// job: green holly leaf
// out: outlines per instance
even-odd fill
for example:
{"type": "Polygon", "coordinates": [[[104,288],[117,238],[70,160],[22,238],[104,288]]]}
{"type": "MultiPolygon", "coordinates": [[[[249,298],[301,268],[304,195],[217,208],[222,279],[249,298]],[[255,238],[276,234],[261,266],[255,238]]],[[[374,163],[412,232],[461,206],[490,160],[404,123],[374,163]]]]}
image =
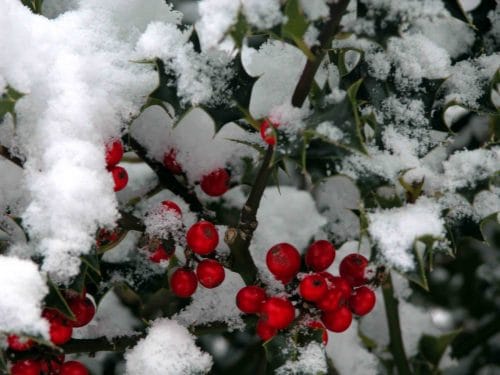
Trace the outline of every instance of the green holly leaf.
{"type": "Polygon", "coordinates": [[[24,5],[28,7],[33,13],[38,14],[42,14],[42,10],[43,0],[21,0],[23,4],[24,5]]]}
{"type": "Polygon", "coordinates": [[[495,249],[500,250],[500,224],[497,218],[499,213],[494,213],[481,221],[480,226],[480,230],[485,242],[490,246],[495,249]]]}
{"type": "Polygon", "coordinates": [[[419,351],[427,361],[431,364],[434,369],[437,369],[442,358],[447,348],[462,330],[457,330],[438,336],[423,335],[419,342],[419,351]]]}
{"type": "Polygon", "coordinates": [[[0,97],[0,120],[9,112],[15,120],[15,105],[17,101],[25,95],[9,86],[7,86],[5,91],[0,97]]]}
{"type": "Polygon", "coordinates": [[[286,16],[287,22],[282,25],[281,33],[284,38],[289,38],[295,41],[301,40],[308,27],[308,23],[302,10],[300,7],[298,0],[288,0],[285,7],[284,15],[286,16]]]}
{"type": "Polygon", "coordinates": [[[249,31],[250,27],[245,17],[241,11],[238,14],[237,22],[230,28],[229,33],[233,39],[237,47],[241,49],[243,45],[243,42],[249,31]]]}
{"type": "Polygon", "coordinates": [[[289,360],[297,357],[297,350],[294,346],[289,338],[285,334],[280,333],[275,336],[263,344],[268,364],[268,369],[274,370],[281,366],[289,360]]]}
{"type": "Polygon", "coordinates": [[[45,303],[46,307],[57,310],[58,311],[69,319],[72,320],[76,320],[62,293],[58,286],[49,278],[47,280],[47,284],[49,288],[49,292],[45,299],[45,303]]]}

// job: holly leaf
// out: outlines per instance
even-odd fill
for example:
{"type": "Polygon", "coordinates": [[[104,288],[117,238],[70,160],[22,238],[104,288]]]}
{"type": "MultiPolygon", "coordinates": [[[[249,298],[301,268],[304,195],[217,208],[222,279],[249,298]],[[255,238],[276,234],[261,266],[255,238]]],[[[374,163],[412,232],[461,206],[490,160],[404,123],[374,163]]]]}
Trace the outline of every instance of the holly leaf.
{"type": "Polygon", "coordinates": [[[5,91],[0,97],[0,120],[9,112],[15,120],[15,105],[17,101],[25,95],[9,86],[7,86],[5,91]]]}
{"type": "Polygon", "coordinates": [[[447,348],[462,330],[457,330],[445,334],[440,336],[423,335],[419,342],[419,351],[427,361],[431,363],[433,368],[437,369],[442,358],[447,348]]]}
{"type": "Polygon", "coordinates": [[[263,346],[265,350],[266,357],[268,364],[268,369],[273,370],[273,371],[288,361],[289,359],[296,358],[297,354],[297,350],[291,344],[290,340],[284,334],[280,333],[264,343],[263,346]]]}
{"type": "Polygon", "coordinates": [[[238,14],[237,22],[230,28],[229,33],[233,39],[238,49],[241,49],[243,45],[243,41],[247,35],[248,31],[250,27],[245,17],[241,11],[238,14]]]}
{"type": "Polygon", "coordinates": [[[282,25],[281,33],[283,37],[291,39],[296,42],[298,40],[302,41],[302,38],[308,26],[308,23],[302,10],[300,7],[298,0],[288,0],[285,7],[284,14],[287,20],[287,22],[282,25]]]}
{"type": "Polygon", "coordinates": [[[500,250],[500,224],[497,219],[499,213],[494,213],[481,221],[480,226],[480,230],[485,242],[490,246],[495,249],[500,250]]]}
{"type": "Polygon", "coordinates": [[[42,8],[43,0],[22,0],[23,5],[27,6],[33,13],[38,14],[42,14],[42,8]]]}
{"type": "Polygon", "coordinates": [[[45,299],[45,303],[46,307],[57,310],[58,311],[69,319],[71,320],[75,320],[75,317],[58,286],[49,278],[47,280],[47,284],[49,288],[49,292],[45,299]]]}

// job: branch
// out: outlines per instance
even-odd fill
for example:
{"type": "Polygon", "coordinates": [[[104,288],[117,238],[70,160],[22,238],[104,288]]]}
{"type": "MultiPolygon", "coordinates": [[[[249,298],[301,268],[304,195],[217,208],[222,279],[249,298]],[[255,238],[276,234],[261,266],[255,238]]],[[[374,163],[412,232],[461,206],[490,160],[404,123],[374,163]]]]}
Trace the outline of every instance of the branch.
{"type": "Polygon", "coordinates": [[[394,294],[391,274],[389,273],[387,278],[382,287],[382,289],[386,311],[386,316],[388,324],[390,339],[389,348],[393,356],[397,370],[399,375],[408,375],[412,374],[405,351],[401,332],[398,305],[398,301],[394,294]]]}
{"type": "Polygon", "coordinates": [[[328,49],[331,48],[331,43],[335,35],[339,30],[340,21],[349,4],[349,0],[338,0],[336,1],[331,1],[329,7],[329,19],[319,34],[318,39],[320,46],[313,47],[312,50],[314,57],[313,59],[308,59],[306,65],[294,91],[292,98],[292,106],[301,108],[309,93],[316,73],[328,49]]]}
{"type": "Polygon", "coordinates": [[[211,216],[205,209],[194,192],[179,182],[176,177],[165,168],[163,164],[147,156],[147,150],[135,139],[129,135],[123,137],[123,142],[129,145],[133,150],[157,175],[161,184],[166,188],[182,198],[189,206],[191,210],[198,213],[203,217],[210,218],[211,216]]]}
{"type": "Polygon", "coordinates": [[[264,158],[249,196],[241,211],[240,218],[237,228],[229,228],[226,233],[225,240],[230,248],[233,262],[232,269],[240,274],[247,285],[255,282],[257,271],[255,264],[249,250],[250,243],[258,224],[256,216],[263,193],[267,185],[267,182],[272,171],[272,167],[271,163],[274,150],[273,146],[269,146],[265,154],[264,158]]]}
{"type": "Polygon", "coordinates": [[[133,346],[141,339],[145,337],[145,334],[135,334],[137,335],[119,337],[109,340],[105,337],[101,337],[94,339],[72,339],[67,343],[62,346],[62,348],[66,354],[75,353],[93,353],[101,351],[105,351],[124,352],[128,348],[133,346]]]}
{"type": "Polygon", "coordinates": [[[22,160],[15,156],[11,154],[9,150],[5,147],[1,145],[0,146],[0,155],[4,157],[6,159],[10,161],[21,168],[23,168],[24,164],[24,163],[22,160]]]}

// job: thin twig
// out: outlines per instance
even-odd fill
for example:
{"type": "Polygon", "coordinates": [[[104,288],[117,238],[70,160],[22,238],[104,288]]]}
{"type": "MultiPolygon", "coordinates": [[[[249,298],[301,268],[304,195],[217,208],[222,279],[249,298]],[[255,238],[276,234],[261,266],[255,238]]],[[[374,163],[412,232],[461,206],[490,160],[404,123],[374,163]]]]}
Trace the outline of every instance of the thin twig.
{"type": "Polygon", "coordinates": [[[10,161],[21,168],[25,167],[24,166],[24,162],[22,160],[15,156],[11,154],[9,150],[5,147],[1,145],[0,146],[0,155],[6,159],[10,161]]]}

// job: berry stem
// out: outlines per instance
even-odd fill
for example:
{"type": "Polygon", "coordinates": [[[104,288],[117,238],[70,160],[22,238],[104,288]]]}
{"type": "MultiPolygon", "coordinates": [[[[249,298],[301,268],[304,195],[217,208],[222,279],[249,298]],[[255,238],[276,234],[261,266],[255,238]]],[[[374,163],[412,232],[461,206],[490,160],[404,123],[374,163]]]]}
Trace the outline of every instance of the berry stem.
{"type": "Polygon", "coordinates": [[[307,62],[293,94],[292,99],[292,106],[301,108],[310,91],[314,77],[328,49],[331,48],[331,43],[335,35],[339,30],[340,21],[348,5],[350,0],[330,1],[329,10],[329,19],[322,29],[318,37],[320,45],[312,48],[311,51],[313,55],[313,58],[308,58],[307,62]]]}
{"type": "Polygon", "coordinates": [[[390,339],[389,348],[393,356],[398,373],[399,374],[412,374],[405,351],[401,332],[398,305],[398,300],[394,295],[394,291],[391,274],[389,273],[387,278],[383,284],[382,289],[386,311],[386,316],[388,324],[390,339]]]}
{"type": "Polygon", "coordinates": [[[249,251],[249,246],[255,230],[258,224],[256,218],[257,213],[263,193],[267,185],[267,182],[272,171],[272,161],[274,148],[271,144],[267,149],[261,166],[246,202],[241,211],[240,219],[236,228],[229,228],[226,233],[225,240],[231,250],[232,260],[232,269],[240,274],[247,285],[254,283],[257,273],[257,269],[249,251]]]}
{"type": "Polygon", "coordinates": [[[205,218],[210,218],[211,216],[204,208],[194,191],[181,184],[173,174],[165,168],[163,164],[147,156],[147,150],[135,139],[129,135],[123,136],[123,142],[131,147],[134,151],[156,174],[161,184],[170,191],[184,199],[184,200],[189,206],[191,210],[198,213],[205,218]]]}

